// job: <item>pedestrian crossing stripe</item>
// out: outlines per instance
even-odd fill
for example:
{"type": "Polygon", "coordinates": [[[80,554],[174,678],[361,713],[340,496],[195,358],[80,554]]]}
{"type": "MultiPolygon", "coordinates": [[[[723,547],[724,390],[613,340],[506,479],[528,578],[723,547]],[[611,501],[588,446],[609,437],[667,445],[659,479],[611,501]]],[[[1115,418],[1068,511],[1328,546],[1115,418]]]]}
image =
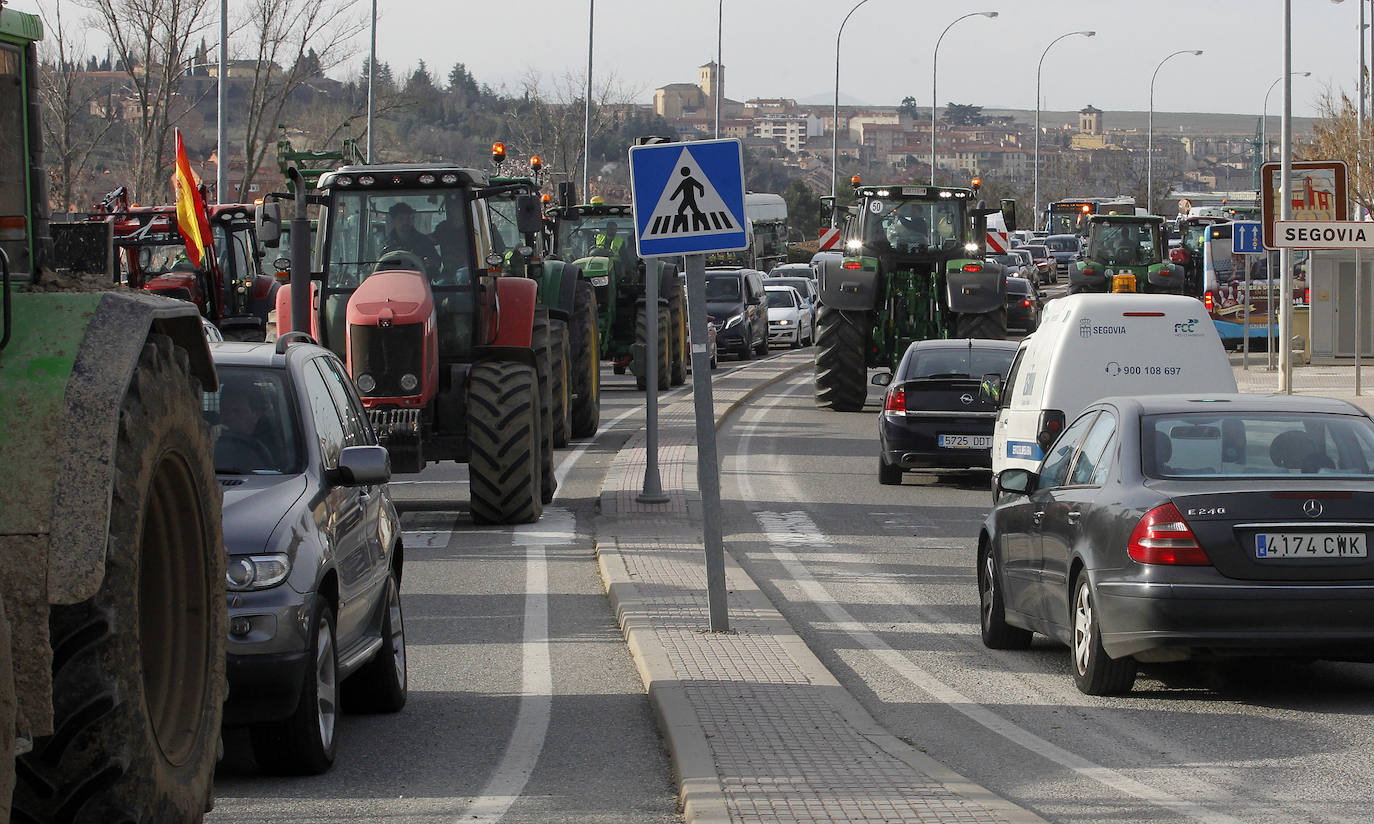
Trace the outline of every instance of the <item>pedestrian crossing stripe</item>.
{"type": "Polygon", "coordinates": [[[745,209],[741,143],[737,139],[634,146],[629,151],[636,235],[641,257],[737,251],[749,248],[748,224],[745,209]]]}
{"type": "Polygon", "coordinates": [[[688,148],[683,146],[671,174],[649,218],[646,237],[668,236],[691,237],[739,231],[739,227],[732,220],[727,206],[688,148]]]}

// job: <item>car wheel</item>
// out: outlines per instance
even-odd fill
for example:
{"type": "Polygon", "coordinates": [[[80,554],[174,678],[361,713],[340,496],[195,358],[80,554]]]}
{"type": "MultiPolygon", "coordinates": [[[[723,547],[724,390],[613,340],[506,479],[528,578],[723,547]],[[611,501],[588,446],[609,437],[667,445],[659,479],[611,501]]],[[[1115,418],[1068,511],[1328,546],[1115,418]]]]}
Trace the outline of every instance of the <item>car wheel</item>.
{"type": "Polygon", "coordinates": [[[1029,647],[1033,636],[1031,631],[1009,625],[1005,620],[1004,596],[994,552],[989,548],[983,557],[978,572],[978,585],[980,600],[980,624],[982,641],[988,649],[1025,649],[1029,647]]]}
{"type": "Polygon", "coordinates": [[[345,704],[350,711],[381,713],[399,712],[406,704],[408,693],[408,676],[404,622],[397,577],[394,570],[388,574],[380,633],[382,643],[369,662],[344,683],[345,704]]]}
{"type": "Polygon", "coordinates": [[[879,459],[879,480],[882,485],[901,485],[904,472],[901,466],[889,464],[881,456],[879,459]]]}
{"type": "Polygon", "coordinates": [[[1137,662],[1132,658],[1111,659],[1105,652],[1101,643],[1100,630],[1092,590],[1086,570],[1080,570],[1075,583],[1071,620],[1073,632],[1071,649],[1074,681],[1080,691],[1089,695],[1109,695],[1122,694],[1130,691],[1136,678],[1137,662]]]}
{"type": "Polygon", "coordinates": [[[336,726],[338,711],[337,649],[335,640],[333,610],[322,596],[316,595],[313,610],[315,616],[311,634],[310,655],[298,704],[292,715],[283,722],[251,727],[250,738],[255,758],[263,771],[275,775],[317,775],[326,772],[334,761],[336,750],[336,726]]]}

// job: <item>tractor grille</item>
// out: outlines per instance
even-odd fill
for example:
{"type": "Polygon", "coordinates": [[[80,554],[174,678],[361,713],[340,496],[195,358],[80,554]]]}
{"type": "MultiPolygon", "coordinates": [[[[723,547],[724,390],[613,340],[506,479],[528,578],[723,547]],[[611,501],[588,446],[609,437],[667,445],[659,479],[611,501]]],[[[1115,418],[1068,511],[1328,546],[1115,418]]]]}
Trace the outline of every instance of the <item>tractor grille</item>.
{"type": "Polygon", "coordinates": [[[420,380],[423,376],[423,333],[421,324],[408,324],[388,327],[351,326],[351,357],[354,379],[364,397],[398,397],[419,395],[423,389],[420,380]],[[408,391],[401,387],[401,378],[408,374],[416,377],[416,387],[408,391]],[[376,384],[368,392],[362,387],[371,383],[362,380],[364,375],[369,375],[376,384]]]}

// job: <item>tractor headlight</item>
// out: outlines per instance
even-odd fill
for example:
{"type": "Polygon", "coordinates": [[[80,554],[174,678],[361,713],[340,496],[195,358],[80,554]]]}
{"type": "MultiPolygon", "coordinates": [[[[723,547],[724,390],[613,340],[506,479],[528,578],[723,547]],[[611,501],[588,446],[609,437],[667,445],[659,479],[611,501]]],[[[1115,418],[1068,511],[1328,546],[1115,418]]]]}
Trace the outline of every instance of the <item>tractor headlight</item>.
{"type": "Polygon", "coordinates": [[[407,392],[411,392],[415,391],[419,384],[417,376],[410,373],[405,373],[400,379],[399,384],[402,390],[407,392]]]}
{"type": "Polygon", "coordinates": [[[744,319],[743,313],[734,315],[727,320],[723,327],[727,330],[741,323],[744,319]]]}
{"type": "Polygon", "coordinates": [[[290,571],[290,563],[287,555],[283,554],[236,556],[231,558],[226,569],[226,584],[228,589],[234,591],[246,591],[263,589],[275,586],[285,580],[290,571]]]}
{"type": "Polygon", "coordinates": [[[377,384],[375,378],[369,374],[364,373],[356,379],[356,383],[360,391],[366,394],[375,391],[377,384]]]}

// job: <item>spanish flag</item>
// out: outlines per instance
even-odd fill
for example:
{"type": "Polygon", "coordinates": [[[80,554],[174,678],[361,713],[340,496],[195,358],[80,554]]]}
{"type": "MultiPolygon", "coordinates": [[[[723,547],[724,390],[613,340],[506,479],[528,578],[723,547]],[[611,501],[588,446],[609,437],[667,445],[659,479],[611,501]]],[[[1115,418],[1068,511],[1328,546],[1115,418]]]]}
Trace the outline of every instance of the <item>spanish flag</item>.
{"type": "Polygon", "coordinates": [[[174,188],[178,229],[185,243],[188,259],[199,269],[211,238],[206,208],[199,189],[199,179],[191,169],[179,128],[175,132],[175,170],[172,179],[174,188]]]}

